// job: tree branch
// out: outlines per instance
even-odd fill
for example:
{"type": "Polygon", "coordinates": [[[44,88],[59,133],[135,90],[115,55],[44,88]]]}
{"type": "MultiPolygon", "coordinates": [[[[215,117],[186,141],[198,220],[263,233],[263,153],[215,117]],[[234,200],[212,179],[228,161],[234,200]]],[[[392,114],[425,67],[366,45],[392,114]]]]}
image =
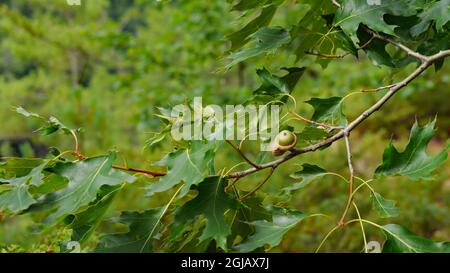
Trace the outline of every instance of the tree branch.
{"type": "Polygon", "coordinates": [[[295,117],[296,119],[301,120],[308,123],[315,125],[317,127],[323,128],[328,130],[331,131],[337,129],[343,129],[343,127],[339,126],[330,125],[323,123],[318,122],[311,120],[308,119],[302,116],[291,110],[289,110],[289,113],[295,117]]]}
{"type": "Polygon", "coordinates": [[[333,5],[334,5],[339,8],[341,8],[341,5],[335,0],[331,0],[333,5]]]}
{"type": "Polygon", "coordinates": [[[376,38],[387,42],[390,43],[406,52],[407,54],[416,58],[422,61],[422,62],[426,62],[427,61],[429,57],[428,57],[417,52],[416,52],[408,47],[387,37],[383,36],[372,30],[364,26],[363,25],[363,29],[374,37],[376,38]]]}
{"type": "MultiPolygon", "coordinates": [[[[403,80],[390,87],[388,92],[373,105],[365,111],[342,130],[325,140],[321,142],[302,148],[293,150],[291,153],[282,158],[260,165],[260,168],[252,168],[245,170],[232,173],[227,176],[229,178],[236,178],[245,176],[267,168],[275,168],[281,164],[301,154],[315,151],[319,149],[330,145],[336,141],[342,138],[370,116],[381,108],[386,102],[400,90],[420,75],[430,66],[436,61],[450,56],[450,49],[442,51],[436,54],[429,56],[424,56],[418,53],[412,53],[412,50],[396,42],[392,41],[395,45],[423,61],[422,64],[408,76],[403,80]]],[[[377,37],[382,37],[390,42],[391,40],[375,33],[377,37]]]]}

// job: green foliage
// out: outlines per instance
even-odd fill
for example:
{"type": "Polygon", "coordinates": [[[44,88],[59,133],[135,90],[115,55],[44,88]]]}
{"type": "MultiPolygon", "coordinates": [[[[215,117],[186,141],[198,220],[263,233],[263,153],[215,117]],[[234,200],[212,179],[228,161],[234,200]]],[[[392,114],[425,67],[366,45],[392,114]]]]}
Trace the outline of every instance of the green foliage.
{"type": "Polygon", "coordinates": [[[110,207],[119,190],[121,189],[121,186],[118,185],[114,186],[102,186],[99,191],[96,200],[90,203],[87,209],[70,217],[67,217],[65,221],[68,226],[72,229],[72,233],[71,240],[76,241],[82,244],[86,243],[94,232],[103,219],[104,215],[110,207]]]}
{"type": "Polygon", "coordinates": [[[443,32],[444,28],[443,28],[446,23],[450,20],[450,11],[449,13],[450,5],[450,0],[441,0],[443,1],[438,1],[431,3],[429,7],[421,13],[418,17],[420,18],[420,22],[413,26],[410,31],[411,35],[415,37],[427,30],[427,29],[434,20],[435,24],[435,27],[438,32],[443,32]]]}
{"type": "Polygon", "coordinates": [[[302,170],[296,172],[291,175],[291,178],[296,179],[296,180],[301,179],[301,181],[295,183],[290,186],[284,188],[283,190],[287,192],[288,192],[306,187],[309,184],[315,179],[325,175],[327,174],[327,171],[318,166],[314,165],[307,164],[303,164],[302,166],[302,170]]]}
{"type": "Polygon", "coordinates": [[[236,64],[246,60],[264,53],[273,52],[280,47],[285,44],[289,42],[290,38],[289,32],[287,30],[280,28],[270,28],[266,27],[260,29],[250,36],[251,41],[251,45],[247,48],[245,48],[240,51],[232,53],[228,58],[232,61],[225,68],[229,68],[236,64]]]}
{"type": "MultiPolygon", "coordinates": [[[[251,0],[226,1],[139,1],[138,6],[105,0],[87,3],[81,10],[35,1],[29,4],[21,0],[13,5],[0,3],[0,45],[5,57],[0,62],[0,107],[10,109],[11,105],[31,106],[36,112],[51,113],[50,119],[18,106],[15,111],[26,118],[27,124],[9,118],[10,111],[1,116],[12,135],[34,128],[43,136],[61,131],[69,137],[53,135],[49,142],[59,148],[38,159],[0,158],[0,217],[28,220],[39,225],[41,236],[52,237],[57,232],[59,251],[64,252],[70,240],[80,242],[84,251],[109,252],[191,252],[214,251],[220,252],[289,251],[283,243],[308,242],[305,252],[316,242],[321,248],[337,227],[346,229],[345,239],[326,250],[361,250],[361,236],[350,228],[350,224],[372,225],[386,235],[382,252],[450,252],[448,243],[449,233],[432,233],[433,240],[415,235],[405,228],[394,224],[379,225],[365,218],[378,217],[385,221],[392,217],[419,230],[430,223],[419,222],[429,216],[438,219],[432,231],[447,227],[449,201],[431,202],[445,195],[431,178],[447,179],[443,170],[449,146],[442,147],[445,129],[432,146],[436,120],[420,128],[417,121],[411,130],[409,141],[401,153],[391,142],[384,152],[382,162],[371,179],[386,131],[403,133],[403,127],[422,107],[412,107],[416,93],[425,88],[443,89],[421,116],[435,115],[439,104],[446,112],[448,73],[436,74],[424,71],[431,63],[413,57],[409,50],[429,56],[449,48],[449,1],[386,1],[344,0],[339,9],[329,0],[284,1],[280,0],[255,1],[251,0]],[[199,95],[219,105],[253,103],[261,105],[279,104],[282,108],[282,127],[293,131],[297,137],[296,147],[281,157],[260,150],[247,139],[231,149],[218,140],[174,140],[169,132],[179,118],[171,115],[170,106],[184,101],[189,106],[190,97],[199,95]],[[321,243],[315,231],[329,229],[330,222],[319,218],[311,223],[298,224],[309,216],[323,216],[322,211],[337,224],[321,243]],[[412,194],[397,190],[404,185],[428,194],[425,201],[412,194]],[[365,119],[383,106],[389,109],[381,121],[365,119]],[[228,60],[225,73],[215,73],[224,54],[228,60]],[[413,203],[425,217],[419,218],[406,206],[413,203]],[[135,147],[144,140],[150,148],[142,153],[135,147]],[[362,129],[345,127],[359,118],[362,129]],[[403,176],[399,180],[381,184],[389,176],[403,176]],[[236,32],[230,22],[240,15],[236,32]],[[384,69],[371,68],[365,58],[380,66],[384,69]],[[113,147],[121,151],[98,156],[113,147]],[[408,183],[406,179],[427,180],[422,183],[408,183]],[[302,169],[294,172],[291,167],[300,162],[302,169]],[[382,84],[396,87],[367,89],[382,84]],[[347,145],[331,145],[344,138],[347,145]],[[427,149],[441,150],[434,157],[427,149]],[[335,209],[345,207],[342,217],[335,209]],[[159,121],[153,117],[157,105],[159,121]],[[363,194],[368,187],[371,199],[363,194]],[[399,96],[395,88],[405,88],[399,96]],[[228,37],[229,47],[221,40],[228,37]],[[425,79],[417,78],[423,71],[425,79]],[[267,168],[268,177],[261,176],[267,168]]],[[[443,54],[431,60],[437,69],[445,69],[443,54]]],[[[0,248],[7,251],[24,251],[11,244],[0,248]]],[[[47,243],[27,248],[42,252],[47,243]]],[[[429,91],[418,104],[434,95],[429,91]]],[[[55,241],[48,244],[53,251],[55,241]]]]}
{"type": "Polygon", "coordinates": [[[405,17],[415,15],[416,13],[415,7],[410,2],[412,1],[402,0],[396,1],[382,0],[373,2],[364,0],[351,0],[343,2],[342,9],[339,9],[336,14],[334,20],[334,25],[340,26],[344,33],[346,33],[356,44],[358,40],[356,33],[360,24],[363,24],[376,31],[382,32],[386,34],[394,35],[395,25],[392,25],[385,22],[383,18],[386,14],[405,17]]]}
{"type": "Polygon", "coordinates": [[[207,222],[199,239],[201,241],[211,238],[215,240],[217,246],[226,251],[227,249],[227,236],[231,234],[231,229],[230,224],[226,221],[225,216],[226,212],[237,207],[237,201],[224,192],[227,180],[217,177],[208,177],[197,188],[198,193],[197,197],[188,202],[176,211],[175,216],[175,221],[180,224],[184,225],[189,224],[195,219],[200,216],[204,216],[207,222]]]}
{"type": "Polygon", "coordinates": [[[57,206],[57,210],[48,217],[55,220],[62,216],[74,213],[84,206],[95,200],[98,192],[101,187],[105,185],[112,186],[119,185],[125,182],[130,183],[135,182],[135,177],[113,169],[112,164],[116,156],[113,152],[106,156],[100,156],[91,158],[78,162],[61,163],[56,166],[53,171],[57,174],[68,179],[69,182],[67,187],[57,192],[54,205],[57,206]]]}
{"type": "Polygon", "coordinates": [[[344,125],[346,122],[342,107],[343,107],[343,99],[340,97],[332,97],[328,98],[311,98],[307,103],[314,107],[314,113],[312,117],[312,121],[323,122],[327,122],[331,124],[344,125]]]}
{"type": "Polygon", "coordinates": [[[5,191],[1,192],[0,197],[0,208],[4,210],[8,209],[16,213],[22,211],[26,209],[31,205],[37,202],[29,192],[29,188],[32,186],[40,186],[44,177],[42,173],[48,162],[45,162],[40,165],[32,169],[29,174],[24,176],[7,179],[0,179],[0,183],[5,184],[9,186],[5,191]]]}
{"type": "Polygon", "coordinates": [[[165,164],[168,168],[167,175],[162,178],[157,182],[148,187],[148,193],[151,194],[168,190],[182,181],[184,185],[180,195],[183,196],[189,191],[192,185],[195,185],[201,182],[207,177],[212,166],[213,166],[216,147],[216,143],[212,142],[205,145],[200,141],[193,141],[190,147],[183,149],[177,149],[173,152],[167,155],[159,164],[165,164]]]}
{"type": "Polygon", "coordinates": [[[264,101],[263,98],[269,101],[276,100],[286,101],[287,95],[291,93],[302,76],[305,70],[305,68],[290,67],[292,68],[287,68],[283,69],[289,73],[282,77],[271,74],[267,69],[263,68],[256,71],[257,74],[261,80],[262,84],[259,88],[253,91],[254,96],[254,100],[264,101]]]}
{"type": "Polygon", "coordinates": [[[412,126],[409,142],[404,151],[400,154],[391,142],[383,155],[383,163],[376,169],[375,174],[378,175],[400,175],[407,176],[413,180],[422,179],[429,179],[433,171],[444,162],[447,157],[448,146],[439,154],[435,156],[430,156],[426,153],[426,149],[435,131],[434,127],[436,120],[435,120],[420,128],[417,122],[412,126]]]}
{"type": "Polygon", "coordinates": [[[301,221],[307,217],[307,214],[301,212],[283,209],[274,207],[269,209],[269,211],[272,215],[272,221],[260,220],[249,223],[255,230],[254,234],[248,237],[246,241],[236,247],[239,251],[244,252],[249,252],[263,246],[267,244],[271,247],[277,246],[281,242],[283,235],[291,229],[301,221]]]}
{"type": "Polygon", "coordinates": [[[374,207],[380,216],[381,217],[385,218],[398,216],[400,211],[399,210],[399,209],[395,207],[396,201],[386,199],[382,197],[379,193],[373,192],[372,194],[372,198],[374,206],[374,207]]]}
{"type": "Polygon", "coordinates": [[[158,233],[159,221],[162,216],[163,208],[159,209],[153,209],[142,212],[126,211],[122,212],[117,222],[127,225],[129,230],[125,233],[121,233],[103,236],[100,238],[100,242],[96,252],[107,253],[136,253],[151,252],[153,249],[152,243],[154,238],[158,233]]]}
{"type": "Polygon", "coordinates": [[[383,246],[383,252],[388,253],[443,253],[448,253],[450,250],[450,243],[437,243],[425,238],[416,235],[412,233],[408,230],[398,225],[394,224],[384,225],[383,229],[387,239],[383,246]]]}

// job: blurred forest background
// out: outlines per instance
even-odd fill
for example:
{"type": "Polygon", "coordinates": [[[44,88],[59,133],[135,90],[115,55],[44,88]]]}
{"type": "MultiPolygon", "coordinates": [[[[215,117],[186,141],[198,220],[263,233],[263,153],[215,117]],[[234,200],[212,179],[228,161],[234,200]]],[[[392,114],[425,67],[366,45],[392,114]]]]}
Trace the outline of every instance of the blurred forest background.
{"type": "MultiPolygon", "coordinates": [[[[169,142],[155,149],[145,149],[145,143],[162,124],[154,115],[158,106],[168,107],[181,103],[187,97],[202,96],[204,103],[225,104],[241,104],[259,84],[254,70],[263,67],[273,69],[296,64],[294,55],[281,51],[262,58],[252,59],[225,72],[217,70],[223,65],[229,46],[225,40],[227,35],[240,28],[247,18],[236,21],[241,14],[230,11],[230,1],[220,0],[159,1],[153,0],[106,0],[82,1],[82,6],[69,6],[64,0],[0,0],[0,156],[44,157],[50,147],[71,148],[72,140],[62,135],[47,137],[32,134],[39,124],[15,114],[12,107],[19,106],[44,115],[54,115],[69,126],[82,128],[81,139],[82,150],[88,155],[102,154],[116,148],[131,166],[146,168],[172,148],[169,142]]],[[[381,161],[383,149],[392,138],[400,147],[407,142],[409,130],[416,119],[422,124],[437,116],[438,136],[432,141],[431,154],[442,149],[450,133],[450,66],[448,61],[437,74],[430,69],[406,88],[352,134],[356,170],[361,176],[370,177],[381,161]]],[[[435,175],[435,180],[414,182],[403,178],[378,179],[373,185],[384,197],[397,201],[402,213],[392,221],[401,223],[417,234],[440,241],[450,241],[450,165],[448,160],[435,175]]],[[[362,88],[376,87],[393,82],[410,72],[413,66],[397,70],[375,65],[362,56],[359,60],[349,56],[341,60],[332,61],[325,69],[312,64],[293,94],[299,103],[297,110],[307,116],[311,113],[311,106],[300,103],[314,96],[344,95],[362,88]]],[[[69,237],[65,229],[47,230],[36,233],[32,216],[6,217],[0,221],[0,251],[45,251],[69,237]]],[[[310,213],[335,213],[345,204],[347,190],[345,185],[329,176],[297,193],[289,203],[296,209],[310,213]]],[[[296,158],[290,166],[283,166],[265,187],[265,192],[276,192],[281,186],[292,182],[288,175],[303,162],[317,164],[340,173],[346,173],[345,146],[337,143],[325,152],[316,152],[296,158]]],[[[314,218],[291,230],[274,252],[312,252],[333,224],[324,219],[314,218]]],[[[356,225],[333,235],[322,251],[361,251],[362,242],[359,227],[356,225]]],[[[122,209],[145,208],[157,201],[145,197],[142,191],[130,188],[124,191],[121,197],[116,199],[114,206],[122,209]]],[[[344,113],[351,119],[373,103],[379,95],[370,93],[351,96],[344,113]]],[[[294,24],[302,6],[291,4],[283,5],[272,23],[294,24]]],[[[218,165],[240,160],[232,151],[225,151],[217,157],[218,165]]],[[[359,199],[361,212],[369,218],[378,219],[370,210],[371,202],[359,199]]],[[[382,233],[368,227],[368,239],[382,241],[382,233]]],[[[258,182],[258,176],[251,176],[242,187],[258,182]]]]}

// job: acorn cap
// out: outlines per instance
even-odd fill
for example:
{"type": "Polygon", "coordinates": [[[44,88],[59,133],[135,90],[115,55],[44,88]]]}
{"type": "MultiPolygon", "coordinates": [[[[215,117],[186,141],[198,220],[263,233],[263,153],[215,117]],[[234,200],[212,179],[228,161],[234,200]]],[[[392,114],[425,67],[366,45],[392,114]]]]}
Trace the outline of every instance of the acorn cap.
{"type": "Polygon", "coordinates": [[[291,145],[285,146],[279,145],[278,142],[278,135],[274,140],[274,145],[275,149],[272,151],[272,155],[275,156],[279,156],[283,155],[286,151],[288,151],[294,148],[297,142],[297,137],[293,132],[294,140],[291,145]]]}

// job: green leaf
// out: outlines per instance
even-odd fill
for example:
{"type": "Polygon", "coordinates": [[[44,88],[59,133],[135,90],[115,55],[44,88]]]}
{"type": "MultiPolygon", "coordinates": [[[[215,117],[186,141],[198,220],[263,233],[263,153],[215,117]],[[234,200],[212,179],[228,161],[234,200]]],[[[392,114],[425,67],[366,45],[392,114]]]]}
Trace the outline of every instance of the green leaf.
{"type": "Polygon", "coordinates": [[[412,233],[407,229],[395,224],[390,224],[383,226],[384,232],[387,239],[384,244],[382,252],[385,253],[450,253],[450,242],[441,242],[437,243],[429,239],[418,236],[412,233]]]}
{"type": "Polygon", "coordinates": [[[415,37],[426,31],[432,22],[435,21],[436,30],[439,32],[443,32],[443,27],[450,19],[450,0],[440,0],[442,1],[437,1],[433,3],[426,9],[417,16],[421,18],[420,19],[419,23],[413,26],[410,30],[411,36],[415,37]]]}
{"type": "Polygon", "coordinates": [[[95,250],[95,252],[106,253],[148,253],[153,251],[153,239],[158,235],[160,228],[160,220],[164,211],[164,208],[160,208],[156,209],[151,209],[143,212],[127,211],[122,212],[118,220],[118,222],[128,226],[128,232],[112,234],[102,236],[98,246],[95,250]]]}
{"type": "MultiPolygon", "coordinates": [[[[168,236],[164,239],[164,243],[169,244],[168,252],[180,252],[186,247],[190,245],[194,245],[197,250],[199,245],[195,240],[199,235],[204,227],[204,223],[203,219],[199,219],[188,225],[177,225],[179,226],[174,225],[169,228],[169,232],[168,236]]],[[[207,244],[209,240],[202,242],[207,244]]]]}
{"type": "Polygon", "coordinates": [[[119,184],[115,186],[102,186],[99,191],[97,198],[94,202],[91,203],[87,209],[75,215],[71,215],[65,221],[72,230],[71,240],[76,241],[83,245],[90,237],[94,232],[112,203],[119,190],[122,188],[119,184]]]}
{"type": "Polygon", "coordinates": [[[308,141],[312,141],[321,140],[329,136],[330,135],[326,130],[312,126],[306,126],[301,132],[297,134],[298,141],[299,140],[308,141]]]}
{"type": "Polygon", "coordinates": [[[0,197],[0,209],[8,209],[14,213],[22,211],[26,209],[31,205],[37,202],[33,197],[29,191],[31,185],[35,186],[39,186],[42,182],[44,176],[42,173],[48,162],[46,161],[38,166],[32,169],[28,174],[24,176],[7,179],[0,179],[0,184],[5,184],[9,186],[8,190],[1,192],[0,197]]]}
{"type": "Polygon", "coordinates": [[[397,1],[387,0],[370,1],[364,0],[350,0],[342,2],[342,8],[338,9],[335,16],[334,21],[334,26],[340,26],[343,31],[352,39],[355,44],[359,41],[356,33],[360,24],[363,24],[376,31],[382,32],[386,34],[395,35],[394,30],[396,26],[386,23],[383,17],[387,14],[399,16],[408,16],[415,15],[416,13],[415,7],[406,0],[395,0],[397,1]]]}
{"type": "Polygon", "coordinates": [[[306,163],[302,165],[302,169],[290,175],[291,178],[295,179],[300,181],[282,189],[283,192],[287,193],[298,189],[303,188],[310,184],[314,179],[321,177],[327,174],[328,172],[320,167],[316,165],[312,165],[306,163]]]}
{"type": "MultiPolygon", "coordinates": [[[[446,50],[446,49],[450,48],[450,32],[440,34],[436,35],[432,38],[425,41],[418,47],[417,51],[425,55],[432,55],[437,53],[442,50],[446,50]]],[[[443,66],[445,59],[440,59],[442,60],[437,60],[434,64],[436,72],[437,71],[443,66]]]]}
{"type": "Polygon", "coordinates": [[[69,214],[74,214],[80,209],[96,199],[99,189],[104,185],[111,185],[109,186],[119,185],[125,182],[130,183],[135,182],[135,177],[124,172],[113,169],[112,164],[116,157],[115,152],[108,155],[89,158],[75,163],[70,162],[66,163],[61,163],[52,170],[59,175],[67,178],[69,182],[67,187],[55,193],[57,196],[55,203],[59,208],[54,213],[50,215],[49,220],[53,221],[61,216],[69,214]]]}
{"type": "Polygon", "coordinates": [[[372,198],[372,199],[375,210],[378,212],[379,216],[383,218],[394,217],[399,215],[399,209],[395,207],[396,201],[390,200],[384,198],[379,194],[375,192],[371,194],[372,198]]]}
{"type": "Polygon", "coordinates": [[[33,169],[44,163],[44,159],[26,158],[16,158],[10,157],[12,158],[2,158],[2,160],[6,160],[0,165],[0,171],[6,172],[5,173],[5,174],[10,176],[19,177],[24,176],[30,173],[32,169],[33,169]]]}
{"type": "Polygon", "coordinates": [[[237,245],[236,248],[241,252],[249,252],[263,246],[267,245],[271,248],[278,245],[281,241],[285,233],[287,232],[295,226],[302,220],[306,218],[307,214],[297,211],[280,208],[271,208],[270,211],[272,214],[272,221],[270,222],[266,220],[260,220],[248,223],[255,228],[255,232],[250,236],[241,244],[237,245]]]}
{"type": "Polygon", "coordinates": [[[30,112],[25,109],[21,107],[17,107],[16,112],[26,117],[32,117],[37,118],[45,122],[45,125],[37,129],[36,132],[37,132],[43,135],[49,135],[54,133],[60,130],[62,130],[64,133],[69,134],[72,130],[59,121],[57,118],[52,116],[48,119],[38,114],[30,112]]]}
{"type": "Polygon", "coordinates": [[[39,114],[27,111],[27,110],[22,107],[18,107],[14,109],[16,110],[15,111],[20,114],[26,117],[29,117],[42,118],[39,114]]]}
{"type": "Polygon", "coordinates": [[[342,97],[332,97],[328,98],[313,98],[305,102],[314,107],[314,113],[312,117],[312,121],[322,122],[340,125],[345,125],[346,119],[343,113],[342,97]]]}
{"type": "MultiPolygon", "coordinates": [[[[365,46],[363,50],[365,51],[367,55],[375,65],[385,65],[389,67],[394,67],[396,66],[390,54],[386,50],[387,42],[383,41],[379,39],[373,39],[370,43],[365,46]]],[[[358,30],[358,37],[360,41],[360,44],[366,44],[370,40],[372,36],[363,30],[358,30]]]]}
{"type": "Polygon", "coordinates": [[[306,51],[320,51],[320,53],[330,53],[328,52],[323,52],[322,47],[323,43],[330,44],[329,36],[326,40],[325,37],[325,33],[327,33],[329,29],[326,24],[326,20],[321,16],[324,12],[327,13],[330,8],[334,10],[334,9],[330,1],[326,0],[303,0],[302,4],[309,8],[305,15],[300,19],[299,23],[295,26],[291,32],[291,36],[293,37],[293,48],[295,48],[296,60],[297,61],[304,57],[306,51]]]}
{"type": "Polygon", "coordinates": [[[273,99],[282,99],[286,94],[290,94],[294,89],[299,80],[303,74],[306,68],[290,67],[292,68],[282,68],[288,72],[285,76],[281,77],[271,74],[266,68],[258,69],[257,74],[262,82],[261,86],[252,93],[256,96],[269,96],[273,99]]]}
{"type": "Polygon", "coordinates": [[[409,142],[403,152],[398,152],[391,142],[388,147],[384,152],[383,157],[383,163],[375,170],[375,175],[380,176],[406,176],[414,180],[421,179],[427,179],[431,178],[431,173],[444,162],[447,157],[448,145],[442,152],[435,156],[429,156],[426,152],[427,147],[435,131],[434,127],[436,120],[434,120],[423,127],[419,127],[417,121],[415,123],[411,130],[409,142]]]}
{"type": "Polygon", "coordinates": [[[235,4],[232,8],[233,11],[245,11],[263,6],[272,5],[280,5],[285,0],[242,0],[235,4]]]}
{"type": "Polygon", "coordinates": [[[29,191],[33,196],[36,195],[43,195],[55,192],[62,189],[67,186],[67,179],[56,174],[49,174],[44,177],[43,181],[39,186],[35,187],[31,187],[29,191]]]}
{"type": "Polygon", "coordinates": [[[184,185],[183,189],[181,190],[180,197],[184,196],[190,189],[192,185],[195,185],[203,181],[204,178],[208,176],[210,168],[213,164],[215,153],[217,146],[215,142],[211,142],[205,143],[201,141],[192,141],[191,146],[186,149],[178,149],[166,156],[158,165],[165,165],[169,168],[167,174],[158,181],[148,187],[148,194],[151,195],[158,192],[163,192],[183,181],[184,185]]]}
{"type": "Polygon", "coordinates": [[[206,225],[199,239],[201,241],[203,241],[211,238],[215,240],[218,247],[227,250],[227,236],[231,234],[230,222],[229,224],[225,218],[225,213],[231,209],[235,209],[237,205],[237,201],[224,191],[227,182],[228,181],[219,177],[208,177],[197,187],[198,193],[197,197],[188,202],[177,210],[175,218],[176,223],[185,225],[188,224],[197,217],[204,216],[206,220],[206,225]]]}
{"type": "Polygon", "coordinates": [[[273,5],[267,7],[262,10],[259,16],[258,16],[241,29],[231,34],[227,37],[232,43],[230,51],[234,51],[240,48],[246,44],[250,41],[249,37],[259,29],[268,25],[272,19],[277,9],[277,7],[273,5]]]}
{"type": "Polygon", "coordinates": [[[271,28],[265,27],[260,29],[256,32],[250,36],[252,42],[250,46],[239,51],[232,53],[228,58],[232,61],[225,67],[228,69],[236,64],[241,62],[245,60],[259,55],[264,53],[268,53],[274,51],[283,45],[290,41],[290,36],[288,31],[282,28],[271,28]]]}
{"type": "Polygon", "coordinates": [[[17,186],[11,189],[1,192],[0,197],[0,209],[3,210],[9,209],[12,213],[17,213],[26,209],[33,204],[37,202],[32,196],[29,192],[27,186],[17,186]]]}
{"type": "Polygon", "coordinates": [[[149,149],[153,149],[159,145],[160,145],[163,140],[170,134],[172,126],[171,125],[167,125],[164,129],[157,133],[151,138],[146,141],[146,145],[145,147],[149,149]]]}
{"type": "Polygon", "coordinates": [[[339,43],[339,47],[340,47],[346,51],[350,52],[351,54],[357,58],[358,58],[358,50],[352,41],[345,33],[341,32],[338,32],[334,34],[334,35],[336,39],[339,43]]]}

